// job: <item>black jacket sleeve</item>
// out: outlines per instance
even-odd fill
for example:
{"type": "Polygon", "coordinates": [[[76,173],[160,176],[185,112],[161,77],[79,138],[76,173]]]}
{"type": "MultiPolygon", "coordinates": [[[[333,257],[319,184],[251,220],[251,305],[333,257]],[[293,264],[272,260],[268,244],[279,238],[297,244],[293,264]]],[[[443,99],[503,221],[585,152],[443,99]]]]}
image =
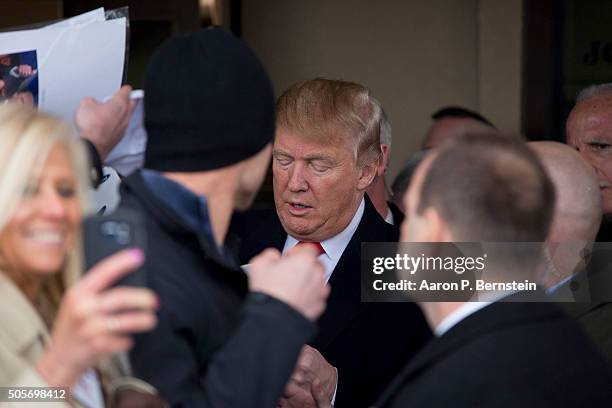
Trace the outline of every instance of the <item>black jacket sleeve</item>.
{"type": "Polygon", "coordinates": [[[93,187],[97,188],[101,182],[103,175],[103,164],[100,156],[96,148],[92,142],[85,138],[81,138],[82,141],[87,150],[90,166],[90,179],[93,187]]]}
{"type": "Polygon", "coordinates": [[[231,336],[213,356],[203,375],[201,365],[194,353],[197,347],[206,347],[206,342],[196,338],[187,330],[178,329],[175,321],[177,317],[163,311],[163,302],[157,328],[137,341],[137,346],[130,352],[135,374],[146,373],[144,379],[156,386],[164,398],[174,407],[225,408],[270,408],[276,405],[293,370],[302,346],[314,335],[315,325],[285,303],[261,293],[250,293],[247,298],[242,309],[240,322],[231,336]]]}

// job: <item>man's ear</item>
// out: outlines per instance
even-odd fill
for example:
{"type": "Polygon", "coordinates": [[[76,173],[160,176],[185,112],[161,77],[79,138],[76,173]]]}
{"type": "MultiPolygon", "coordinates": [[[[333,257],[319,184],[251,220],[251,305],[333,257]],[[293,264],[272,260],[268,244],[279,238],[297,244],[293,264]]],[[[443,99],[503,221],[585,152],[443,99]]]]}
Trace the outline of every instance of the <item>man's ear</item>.
{"type": "Polygon", "coordinates": [[[377,174],[377,170],[379,165],[380,159],[375,160],[370,162],[359,167],[358,168],[358,178],[357,189],[362,191],[368,188],[372,183],[377,174]]]}
{"type": "Polygon", "coordinates": [[[443,219],[438,211],[432,207],[424,209],[422,216],[425,225],[427,225],[426,232],[426,240],[423,242],[452,242],[453,240],[452,235],[448,227],[448,225],[443,219]]]}
{"type": "Polygon", "coordinates": [[[384,176],[385,173],[388,166],[389,160],[389,146],[386,144],[380,144],[382,154],[377,168],[377,176],[382,177],[380,176],[384,176]]]}

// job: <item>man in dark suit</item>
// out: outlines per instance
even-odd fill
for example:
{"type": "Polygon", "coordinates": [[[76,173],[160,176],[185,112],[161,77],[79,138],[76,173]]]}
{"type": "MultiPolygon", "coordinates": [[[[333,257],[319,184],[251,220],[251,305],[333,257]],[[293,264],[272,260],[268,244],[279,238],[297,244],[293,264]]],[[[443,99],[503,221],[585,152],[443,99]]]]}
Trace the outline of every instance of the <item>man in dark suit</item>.
{"type": "MultiPolygon", "coordinates": [[[[574,407],[578,406],[607,407],[612,403],[612,372],[603,357],[573,320],[568,317],[553,303],[529,303],[535,299],[542,299],[537,291],[516,293],[486,292],[488,301],[472,302],[425,302],[420,304],[436,336],[402,371],[376,403],[375,407],[574,407]]],[[[429,155],[417,169],[405,199],[407,217],[401,228],[402,242],[509,242],[503,252],[487,259],[487,270],[498,271],[502,264],[505,272],[533,271],[538,261],[523,261],[510,242],[543,241],[546,237],[554,205],[554,188],[533,152],[519,142],[504,138],[494,138],[484,135],[463,138],[429,155]],[[510,267],[509,259],[519,266],[510,267]]]]}
{"type": "Polygon", "coordinates": [[[612,162],[611,158],[612,148],[612,83],[592,85],[584,89],[578,94],[575,105],[568,116],[566,126],[566,136],[568,145],[576,149],[594,168],[599,179],[599,185],[602,196],[603,213],[604,215],[597,238],[598,242],[612,242],[612,162]]]}
{"type": "Polygon", "coordinates": [[[569,315],[577,320],[604,354],[612,361],[612,308],[610,288],[612,281],[610,274],[610,251],[605,248],[591,248],[596,237],[602,217],[601,195],[597,176],[592,167],[572,147],[556,142],[543,141],[527,143],[541,160],[555,187],[556,201],[553,219],[547,238],[549,246],[540,278],[541,283],[555,300],[562,302],[562,306],[569,315]]]}
{"type": "Polygon", "coordinates": [[[602,217],[601,196],[597,177],[592,167],[572,148],[562,143],[546,141],[528,142],[528,147],[534,151],[544,166],[555,188],[556,198],[553,216],[546,240],[547,244],[544,266],[539,272],[539,283],[551,293],[556,291],[562,285],[569,282],[573,274],[584,269],[585,251],[591,247],[597,233],[602,217]]]}
{"type": "Polygon", "coordinates": [[[381,153],[379,134],[381,115],[380,105],[373,103],[368,90],[360,85],[348,82],[316,79],[294,85],[281,96],[277,103],[277,130],[273,148],[273,177],[276,211],[258,211],[241,220],[234,220],[243,241],[242,261],[246,262],[255,253],[268,246],[276,247],[284,253],[302,242],[316,243],[320,248],[319,260],[325,265],[325,271],[331,290],[327,310],[319,320],[319,335],[304,349],[280,406],[311,406],[316,399],[330,402],[337,407],[367,407],[403,365],[431,335],[419,308],[413,303],[393,304],[370,304],[361,302],[360,255],[362,242],[396,242],[398,237],[398,229],[384,222],[364,192],[374,178],[381,153]],[[311,393],[312,384],[322,383],[321,393],[311,393]],[[407,319],[408,325],[396,325],[397,319],[407,319]]]}

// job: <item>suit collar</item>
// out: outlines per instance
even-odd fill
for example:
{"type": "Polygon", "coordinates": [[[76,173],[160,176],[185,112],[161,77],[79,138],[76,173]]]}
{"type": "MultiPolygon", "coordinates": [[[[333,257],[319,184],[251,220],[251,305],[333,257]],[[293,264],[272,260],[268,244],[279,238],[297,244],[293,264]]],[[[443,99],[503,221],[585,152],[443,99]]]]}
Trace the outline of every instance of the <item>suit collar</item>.
{"type": "MultiPolygon", "coordinates": [[[[377,212],[369,198],[365,194],[364,203],[364,211],[358,226],[341,256],[328,283],[332,289],[327,302],[326,310],[319,320],[319,334],[311,345],[319,350],[323,350],[331,344],[338,336],[369,304],[361,302],[361,283],[360,274],[361,262],[360,255],[362,242],[397,242],[399,235],[397,228],[386,223],[377,212]]],[[[241,259],[246,264],[250,259],[268,247],[272,247],[282,250],[287,234],[284,230],[276,212],[272,210],[254,210],[243,214],[237,214],[233,222],[233,227],[242,236],[248,245],[243,248],[241,259]]]]}
{"type": "Polygon", "coordinates": [[[443,335],[430,341],[404,368],[381,396],[375,406],[380,407],[386,406],[390,399],[407,383],[437,361],[489,333],[531,322],[565,317],[558,307],[551,303],[540,303],[529,301],[545,295],[543,293],[529,294],[519,292],[508,297],[505,302],[496,302],[475,312],[451,328],[443,335]]]}

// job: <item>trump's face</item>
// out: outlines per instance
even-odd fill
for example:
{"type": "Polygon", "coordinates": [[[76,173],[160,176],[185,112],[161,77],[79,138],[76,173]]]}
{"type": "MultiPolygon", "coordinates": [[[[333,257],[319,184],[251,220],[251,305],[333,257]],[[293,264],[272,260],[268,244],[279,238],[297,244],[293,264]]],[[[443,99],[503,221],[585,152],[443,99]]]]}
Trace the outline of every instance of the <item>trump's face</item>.
{"type": "Polygon", "coordinates": [[[287,233],[302,241],[319,242],[334,236],[343,230],[351,221],[361,201],[364,191],[374,178],[375,166],[357,166],[353,148],[350,142],[342,138],[335,142],[308,137],[282,127],[277,129],[273,150],[273,180],[275,205],[281,222],[287,233]]]}

